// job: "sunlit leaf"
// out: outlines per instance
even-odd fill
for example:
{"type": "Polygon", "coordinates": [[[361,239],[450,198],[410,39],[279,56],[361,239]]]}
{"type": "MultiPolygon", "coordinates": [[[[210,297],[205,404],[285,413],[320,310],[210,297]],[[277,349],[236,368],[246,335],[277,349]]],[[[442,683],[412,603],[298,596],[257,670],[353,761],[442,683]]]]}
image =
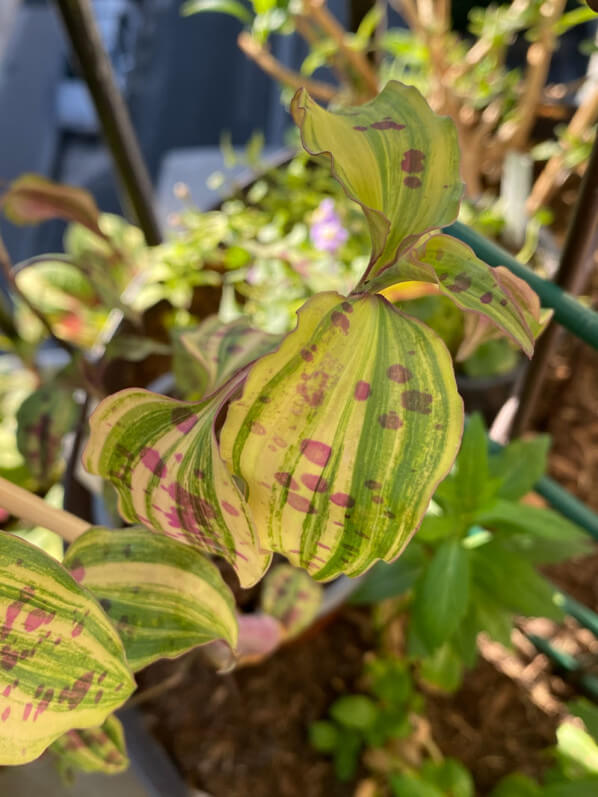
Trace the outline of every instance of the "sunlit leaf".
{"type": "Polygon", "coordinates": [[[304,567],[318,580],[328,580],[341,573],[358,575],[379,559],[394,560],[417,527],[438,482],[445,476],[457,453],[462,429],[462,402],[457,392],[450,357],[443,343],[428,327],[402,314],[379,295],[367,295],[347,300],[335,293],[324,293],[311,298],[299,312],[298,326],[275,352],[260,359],[251,369],[241,398],[231,404],[221,434],[221,452],[230,469],[246,483],[248,503],[264,548],[284,554],[293,565],[304,567]]]}
{"type": "Polygon", "coordinates": [[[122,639],[130,667],[135,672],[158,658],[174,657],[191,648],[221,637],[235,648],[237,633],[234,600],[219,571],[206,557],[188,546],[143,528],[112,530],[92,528],[68,548],[64,563],[76,580],[91,591],[115,625],[122,639]]]}
{"type": "Polygon", "coordinates": [[[83,728],[97,726],[132,693],[135,683],[126,664],[122,643],[112,625],[90,593],[81,587],[61,565],[37,548],[10,534],[0,536],[0,708],[0,764],[20,764],[33,760],[61,735],[74,727],[83,728]]]}
{"type": "Polygon", "coordinates": [[[181,6],[181,13],[185,16],[189,16],[196,13],[207,12],[218,12],[227,14],[235,17],[245,23],[251,23],[253,16],[247,7],[237,0],[188,0],[181,6]]]}
{"type": "Polygon", "coordinates": [[[13,181],[0,199],[5,215],[15,224],[36,224],[46,220],[57,218],[81,224],[93,232],[104,237],[99,225],[99,211],[91,194],[82,188],[57,183],[35,174],[26,174],[13,181]]]}
{"type": "Polygon", "coordinates": [[[407,252],[424,232],[449,224],[457,215],[462,188],[459,178],[459,153],[455,126],[451,120],[434,114],[421,94],[416,89],[391,80],[374,100],[361,106],[344,108],[332,113],[318,106],[304,89],[298,91],[292,101],[291,112],[300,129],[304,147],[311,154],[329,159],[333,173],[350,197],[361,205],[367,218],[372,240],[372,256],[362,284],[369,285],[375,276],[407,252]]]}
{"type": "Polygon", "coordinates": [[[175,371],[183,375],[185,368],[190,368],[193,376],[199,382],[195,387],[197,399],[223,385],[233,375],[251,362],[270,351],[281,342],[281,336],[272,335],[257,329],[252,328],[245,317],[224,325],[217,316],[211,316],[201,323],[197,329],[180,335],[180,341],[187,357],[178,349],[178,363],[175,356],[175,371]]]}
{"type": "Polygon", "coordinates": [[[214,429],[215,420],[227,396],[220,393],[202,402],[192,403],[182,402],[139,389],[129,389],[116,394],[104,400],[90,419],[90,438],[83,460],[87,469],[111,481],[119,494],[119,509],[124,519],[142,524],[205,552],[220,555],[229,560],[235,569],[243,586],[248,586],[259,580],[267,568],[270,557],[260,551],[253,524],[242,496],[220,456],[214,429]]]}
{"type": "Polygon", "coordinates": [[[58,759],[58,767],[63,774],[68,777],[75,771],[90,772],[101,772],[107,774],[116,774],[127,769],[129,762],[126,752],[124,733],[121,723],[115,716],[109,716],[101,727],[69,731],[54,742],[49,749],[58,759]]]}
{"type": "Polygon", "coordinates": [[[279,620],[289,635],[297,634],[310,625],[316,616],[322,600],[322,586],[316,583],[305,571],[282,564],[271,569],[264,579],[261,588],[261,607],[263,611],[279,620]]]}
{"type": "Polygon", "coordinates": [[[369,288],[380,290],[396,283],[416,280],[435,283],[441,292],[463,310],[476,314],[477,325],[468,331],[467,338],[474,338],[477,346],[483,339],[476,328],[481,324],[484,331],[486,326],[497,328],[514,341],[531,357],[534,341],[540,330],[540,309],[538,297],[523,281],[502,267],[492,268],[479,259],[466,244],[448,235],[441,234],[427,237],[411,249],[405,257],[374,279],[369,288]]]}

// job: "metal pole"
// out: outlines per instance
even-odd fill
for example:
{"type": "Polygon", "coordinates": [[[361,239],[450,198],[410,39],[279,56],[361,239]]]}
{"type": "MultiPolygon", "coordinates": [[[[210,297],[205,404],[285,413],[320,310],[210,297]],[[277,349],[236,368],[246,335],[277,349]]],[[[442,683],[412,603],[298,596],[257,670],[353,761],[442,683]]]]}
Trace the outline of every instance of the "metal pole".
{"type": "MultiPolygon", "coordinates": [[[[588,253],[598,222],[598,136],[596,136],[565,241],[558,271],[554,280],[563,290],[574,293],[583,289],[584,267],[588,253]]],[[[527,430],[541,393],[551,355],[555,347],[559,331],[557,326],[553,321],[536,345],[534,356],[528,368],[521,393],[519,407],[513,423],[512,432],[513,436],[518,436],[527,430]]]]}
{"type": "Polygon", "coordinates": [[[67,35],[92,98],[105,139],[127,199],[148,244],[153,245],[159,244],[162,239],[159,222],[153,205],[153,189],[127,108],[115,80],[111,64],[103,46],[94,18],[91,0],[56,0],[57,9],[65,27],[67,35]]]}

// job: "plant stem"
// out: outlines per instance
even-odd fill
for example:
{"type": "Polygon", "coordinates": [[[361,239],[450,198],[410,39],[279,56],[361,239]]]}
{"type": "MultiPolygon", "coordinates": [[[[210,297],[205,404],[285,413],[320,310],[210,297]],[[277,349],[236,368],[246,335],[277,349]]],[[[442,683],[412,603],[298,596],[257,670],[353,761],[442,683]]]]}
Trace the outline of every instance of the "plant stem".
{"type": "Polygon", "coordinates": [[[374,70],[366,58],[359,52],[348,46],[345,39],[347,33],[325,6],[324,0],[305,0],[308,13],[317,23],[327,35],[331,37],[337,44],[340,52],[344,58],[362,78],[371,97],[377,96],[378,91],[378,80],[374,70]]]}
{"type": "Polygon", "coordinates": [[[8,511],[13,515],[35,525],[39,525],[52,531],[68,542],[72,542],[90,528],[90,524],[66,511],[52,507],[41,498],[1,477],[0,478],[0,506],[8,511]]]}
{"type": "Polygon", "coordinates": [[[261,69],[281,83],[295,89],[306,88],[312,96],[326,102],[330,101],[337,95],[337,89],[332,85],[315,80],[308,79],[282,65],[277,59],[248,33],[244,31],[240,33],[237,40],[239,48],[250,58],[256,62],[261,69]]]}

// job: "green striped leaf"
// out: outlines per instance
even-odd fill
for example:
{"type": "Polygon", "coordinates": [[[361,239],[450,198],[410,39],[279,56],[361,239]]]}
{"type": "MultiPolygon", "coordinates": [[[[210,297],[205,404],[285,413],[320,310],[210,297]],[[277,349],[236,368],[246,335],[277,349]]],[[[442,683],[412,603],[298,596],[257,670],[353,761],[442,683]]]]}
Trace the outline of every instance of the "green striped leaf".
{"type": "Polygon", "coordinates": [[[65,557],[64,564],[78,582],[88,588],[99,601],[121,636],[129,665],[134,672],[161,657],[173,658],[195,646],[221,638],[235,648],[237,636],[237,625],[234,600],[219,571],[207,558],[189,546],[143,528],[112,530],[95,528],[89,530],[70,546],[65,557]]]}
{"type": "Polygon", "coordinates": [[[23,402],[16,415],[17,425],[16,443],[19,450],[25,460],[30,471],[41,485],[49,485],[59,476],[62,468],[62,439],[74,426],[77,416],[77,406],[70,391],[61,387],[55,383],[49,383],[37,389],[23,402]]]}
{"type": "Polygon", "coordinates": [[[374,100],[361,106],[344,108],[332,113],[318,106],[304,89],[298,90],[291,104],[291,113],[300,129],[303,145],[310,155],[328,157],[334,175],[350,197],[362,206],[369,226],[372,243],[371,261],[361,282],[366,287],[382,271],[407,252],[424,232],[447,225],[457,216],[462,190],[459,174],[459,152],[455,125],[450,119],[436,115],[416,89],[391,80],[374,100]]]}
{"type": "Polygon", "coordinates": [[[224,325],[217,316],[211,316],[203,321],[196,330],[181,334],[179,339],[181,344],[175,351],[175,373],[183,376],[184,383],[191,387],[185,373],[190,371],[195,382],[192,398],[200,398],[224,384],[227,380],[244,367],[264,354],[269,352],[281,342],[281,336],[273,335],[251,327],[247,319],[241,318],[224,325]]]}
{"type": "MultiPolygon", "coordinates": [[[[223,556],[233,565],[243,587],[257,582],[268,567],[270,556],[260,550],[255,529],[244,500],[220,456],[214,429],[215,420],[229,394],[222,391],[201,402],[191,403],[179,401],[139,389],[127,389],[107,398],[98,407],[90,419],[90,439],[83,456],[85,468],[111,481],[119,493],[119,512],[128,521],[141,524],[205,552],[223,556]]],[[[235,391],[236,382],[227,387],[227,391],[235,391]]]]}
{"type": "Polygon", "coordinates": [[[280,564],[272,568],[265,577],[261,586],[261,607],[264,612],[280,621],[288,635],[296,635],[309,626],[316,616],[322,600],[322,587],[316,582],[304,571],[284,564],[280,564]]]}
{"type": "Polygon", "coordinates": [[[64,568],[39,549],[12,535],[5,534],[0,537],[0,698],[0,765],[25,763],[36,758],[55,740],[73,727],[84,728],[96,726],[125,701],[136,685],[126,663],[122,644],[114,628],[90,593],[78,584],[64,568]]]}
{"type": "Polygon", "coordinates": [[[316,580],[328,580],[343,572],[349,575],[361,574],[378,559],[394,560],[417,527],[437,485],[450,468],[458,450],[463,424],[462,402],[457,392],[450,355],[441,340],[427,326],[401,313],[379,295],[364,295],[347,300],[335,293],[322,293],[311,298],[298,313],[298,326],[275,352],[262,358],[251,368],[241,399],[231,403],[221,434],[221,452],[231,471],[245,482],[247,500],[263,547],[284,554],[294,566],[305,567],[316,580]]]}
{"type": "Polygon", "coordinates": [[[58,768],[65,777],[70,778],[76,770],[88,773],[95,772],[101,772],[107,774],[116,774],[128,768],[129,762],[126,752],[124,732],[120,721],[114,716],[109,716],[102,726],[88,729],[78,729],[69,731],[52,744],[49,749],[58,759],[58,768]]]}
{"type": "Polygon", "coordinates": [[[535,338],[539,332],[541,314],[538,297],[528,285],[503,267],[492,268],[476,257],[470,247],[453,237],[444,234],[427,237],[411,249],[406,257],[388,269],[370,284],[369,288],[380,290],[397,283],[414,280],[436,283],[440,292],[452,300],[460,308],[476,315],[477,324],[468,330],[468,336],[481,343],[479,326],[483,330],[487,326],[499,329],[523,349],[527,355],[531,357],[535,338]]]}

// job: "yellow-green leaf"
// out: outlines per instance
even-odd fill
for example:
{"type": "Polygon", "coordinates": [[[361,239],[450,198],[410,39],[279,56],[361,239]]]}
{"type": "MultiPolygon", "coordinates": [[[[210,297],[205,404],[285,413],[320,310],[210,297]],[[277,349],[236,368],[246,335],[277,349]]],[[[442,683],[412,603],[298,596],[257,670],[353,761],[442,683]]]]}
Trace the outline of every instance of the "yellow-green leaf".
{"type": "MultiPolygon", "coordinates": [[[[260,550],[255,529],[244,500],[220,456],[214,429],[215,420],[228,395],[222,391],[203,401],[192,403],[179,401],[139,389],[128,389],[103,400],[90,419],[90,439],[82,460],[88,470],[110,480],[118,491],[120,512],[129,522],[137,522],[202,551],[223,556],[231,562],[243,586],[250,586],[259,580],[267,568],[271,557],[260,550]]],[[[227,391],[234,390],[236,384],[228,384],[227,391]]]]}
{"type": "Polygon", "coordinates": [[[190,388],[189,378],[185,378],[185,372],[190,373],[195,381],[194,392],[189,398],[199,398],[224,384],[227,380],[244,367],[264,354],[270,351],[281,342],[281,336],[273,335],[251,327],[247,319],[241,318],[224,325],[217,316],[211,316],[203,321],[195,330],[181,334],[179,339],[181,344],[175,351],[175,371],[181,375],[185,384],[190,388]]]}
{"type": "Polygon", "coordinates": [[[61,735],[74,727],[83,728],[97,726],[129,696],[136,685],[126,664],[123,646],[114,628],[91,594],[77,583],[63,567],[36,547],[10,534],[0,535],[0,709],[0,765],[25,763],[36,758],[61,735]]]}
{"type": "Polygon", "coordinates": [[[76,729],[69,731],[54,742],[49,749],[57,757],[59,770],[68,778],[72,775],[73,771],[92,772],[101,772],[107,774],[116,774],[127,769],[129,762],[126,752],[124,733],[121,723],[115,716],[109,716],[101,727],[86,729],[76,729]]]}
{"type": "Polygon", "coordinates": [[[448,350],[435,333],[420,322],[401,313],[379,295],[364,295],[347,299],[335,293],[322,293],[309,300],[298,313],[298,325],[275,352],[260,359],[251,369],[241,398],[231,403],[221,434],[221,452],[231,471],[245,482],[247,500],[263,547],[284,554],[293,565],[304,567],[317,580],[328,580],[339,574],[358,575],[379,559],[390,561],[398,555],[419,524],[437,484],[446,475],[456,455],[462,433],[463,411],[448,350]]]}
{"type": "Polygon", "coordinates": [[[260,603],[263,611],[281,622],[287,634],[294,636],[309,626],[316,616],[322,601],[322,586],[316,582],[304,571],[284,564],[280,564],[270,570],[262,582],[260,603]]]}
{"type": "Polygon", "coordinates": [[[372,248],[370,263],[362,281],[365,287],[378,274],[407,252],[424,232],[447,225],[456,218],[462,190],[459,174],[459,152],[455,125],[449,118],[437,116],[416,89],[391,80],[376,98],[364,105],[344,108],[332,113],[321,108],[303,88],[298,91],[290,104],[293,117],[300,129],[303,145],[310,155],[328,157],[334,175],[350,197],[362,206],[370,229],[372,248]]]}
{"type": "MultiPolygon", "coordinates": [[[[538,297],[526,283],[503,267],[492,268],[476,257],[470,247],[451,236],[440,234],[426,237],[410,250],[406,256],[371,282],[370,288],[379,290],[395,283],[416,280],[435,283],[441,292],[449,298],[461,309],[475,314],[477,325],[483,328],[488,325],[499,329],[521,347],[527,355],[531,357],[535,338],[539,332],[541,316],[538,297]]],[[[470,328],[467,335],[479,342],[481,338],[480,330],[470,328]]]]}
{"type": "Polygon", "coordinates": [[[93,593],[117,628],[123,642],[130,667],[135,672],[158,658],[177,656],[193,647],[222,638],[234,648],[237,640],[237,625],[234,600],[219,571],[209,560],[193,548],[143,528],[112,530],[92,528],[69,547],[63,563],[76,579],[93,593]]]}

